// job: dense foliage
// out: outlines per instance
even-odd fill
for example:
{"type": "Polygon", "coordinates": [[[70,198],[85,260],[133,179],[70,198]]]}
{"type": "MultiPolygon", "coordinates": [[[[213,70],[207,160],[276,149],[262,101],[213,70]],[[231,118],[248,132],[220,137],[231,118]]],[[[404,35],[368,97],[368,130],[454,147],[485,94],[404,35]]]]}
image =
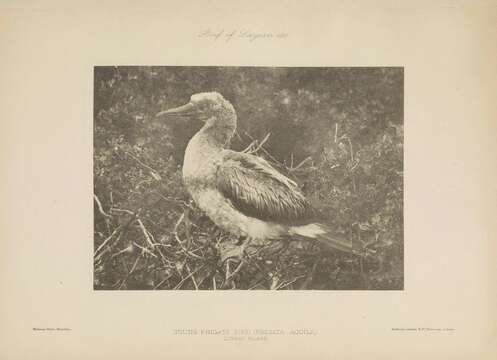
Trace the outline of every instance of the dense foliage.
{"type": "Polygon", "coordinates": [[[94,247],[94,289],[403,289],[403,70],[399,68],[289,68],[237,67],[96,67],[94,73],[94,247]],[[296,241],[276,242],[250,254],[240,262],[225,256],[238,240],[220,231],[192,203],[182,183],[181,170],[184,150],[189,140],[202,124],[194,120],[166,120],[153,117],[157,112],[186,103],[192,94],[203,91],[218,91],[234,105],[238,115],[238,130],[230,148],[254,152],[265,158],[281,171],[298,182],[307,196],[337,230],[350,237],[358,248],[368,248],[375,252],[368,257],[325,252],[315,244],[296,241]]]}

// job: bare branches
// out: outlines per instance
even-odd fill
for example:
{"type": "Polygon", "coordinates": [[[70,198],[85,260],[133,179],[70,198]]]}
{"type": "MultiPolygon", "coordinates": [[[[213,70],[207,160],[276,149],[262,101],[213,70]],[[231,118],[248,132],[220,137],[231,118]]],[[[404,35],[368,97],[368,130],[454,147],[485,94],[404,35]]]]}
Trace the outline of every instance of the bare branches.
{"type": "Polygon", "coordinates": [[[266,134],[266,136],[260,142],[256,139],[252,140],[252,142],[243,150],[241,151],[243,152],[251,154],[257,153],[268,140],[271,134],[270,132],[266,134]]]}
{"type": "MultiPolygon", "coordinates": [[[[113,231],[110,236],[107,237],[97,248],[94,252],[94,261],[96,262],[100,261],[105,252],[109,250],[111,246],[111,240],[115,238],[114,244],[119,240],[122,235],[136,218],[138,215],[139,211],[136,213],[129,211],[125,211],[132,214],[128,221],[123,225],[118,225],[113,231]]],[[[109,226],[109,223],[106,224],[109,226]]],[[[113,217],[109,215],[111,218],[113,217]]]]}
{"type": "Polygon", "coordinates": [[[284,163],[282,163],[272,156],[264,147],[265,144],[268,140],[271,134],[272,133],[268,133],[260,142],[249,134],[247,131],[245,134],[251,141],[251,142],[242,152],[253,154],[255,154],[260,151],[273,163],[279,167],[285,169],[288,173],[292,173],[299,170],[302,170],[304,165],[313,160],[311,157],[308,157],[303,160],[296,166],[294,166],[294,155],[295,154],[291,153],[290,166],[288,166],[284,163]]]}
{"type": "MultiPolygon", "coordinates": [[[[285,166],[283,164],[276,159],[264,148],[263,144],[260,144],[262,145],[258,146],[258,152],[259,150],[261,151],[272,161],[277,164],[281,166],[285,166]]],[[[244,132],[245,135],[249,138],[250,138],[252,142],[256,142],[258,141],[247,132],[244,132]]],[[[267,142],[267,139],[266,140],[267,142]]]]}

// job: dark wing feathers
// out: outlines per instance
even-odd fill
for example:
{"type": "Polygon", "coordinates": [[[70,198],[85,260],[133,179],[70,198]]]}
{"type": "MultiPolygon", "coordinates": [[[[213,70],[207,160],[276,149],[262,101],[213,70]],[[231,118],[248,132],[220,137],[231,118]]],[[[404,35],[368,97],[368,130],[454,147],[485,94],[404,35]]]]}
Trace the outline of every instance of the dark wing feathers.
{"type": "Polygon", "coordinates": [[[229,150],[224,150],[217,171],[217,186],[221,193],[229,199],[235,208],[248,216],[281,223],[297,223],[306,220],[314,215],[314,211],[294,181],[290,180],[275,169],[263,159],[250,154],[233,152],[229,150]]]}

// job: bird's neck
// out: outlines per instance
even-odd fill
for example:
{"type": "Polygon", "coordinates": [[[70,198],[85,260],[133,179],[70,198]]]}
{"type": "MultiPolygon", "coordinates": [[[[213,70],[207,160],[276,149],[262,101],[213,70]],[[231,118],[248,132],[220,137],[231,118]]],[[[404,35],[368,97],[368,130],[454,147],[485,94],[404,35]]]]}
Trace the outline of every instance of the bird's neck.
{"type": "Polygon", "coordinates": [[[229,146],[229,142],[233,135],[236,129],[236,115],[229,117],[211,117],[202,128],[189,142],[185,153],[185,157],[183,167],[183,175],[186,177],[194,177],[205,176],[202,171],[208,168],[212,160],[220,151],[229,146]]]}
{"type": "Polygon", "coordinates": [[[220,114],[220,115],[209,118],[204,125],[197,135],[201,136],[202,138],[212,146],[222,149],[228,147],[230,141],[233,136],[236,129],[236,116],[234,115],[230,116],[226,114],[220,114]]]}

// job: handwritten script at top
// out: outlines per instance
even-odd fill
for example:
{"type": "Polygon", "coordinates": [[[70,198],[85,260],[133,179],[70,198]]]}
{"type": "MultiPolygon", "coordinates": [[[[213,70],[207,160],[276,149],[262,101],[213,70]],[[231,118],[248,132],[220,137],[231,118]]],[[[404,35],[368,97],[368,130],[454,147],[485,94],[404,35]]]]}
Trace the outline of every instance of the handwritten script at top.
{"type": "Polygon", "coordinates": [[[227,42],[235,40],[245,40],[251,42],[258,40],[266,40],[283,39],[287,38],[289,34],[285,32],[262,32],[252,31],[244,29],[240,30],[239,29],[229,30],[222,29],[216,30],[207,29],[198,34],[198,37],[214,41],[222,41],[227,42]]]}

